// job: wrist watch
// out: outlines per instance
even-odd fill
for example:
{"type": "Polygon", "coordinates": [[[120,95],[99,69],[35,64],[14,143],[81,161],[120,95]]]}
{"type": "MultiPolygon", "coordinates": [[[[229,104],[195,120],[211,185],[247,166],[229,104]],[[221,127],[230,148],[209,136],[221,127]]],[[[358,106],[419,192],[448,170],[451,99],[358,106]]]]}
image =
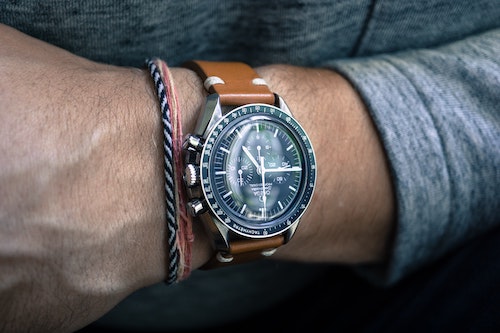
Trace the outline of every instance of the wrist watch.
{"type": "Polygon", "coordinates": [[[208,94],[193,133],[187,135],[184,142],[185,164],[184,178],[188,199],[188,211],[200,220],[213,241],[215,255],[203,268],[210,268],[245,262],[272,255],[277,248],[290,240],[311,200],[316,182],[316,163],[313,148],[308,135],[293,116],[282,98],[270,90],[264,80],[247,64],[236,62],[191,61],[183,65],[194,71],[201,77],[208,94]]]}

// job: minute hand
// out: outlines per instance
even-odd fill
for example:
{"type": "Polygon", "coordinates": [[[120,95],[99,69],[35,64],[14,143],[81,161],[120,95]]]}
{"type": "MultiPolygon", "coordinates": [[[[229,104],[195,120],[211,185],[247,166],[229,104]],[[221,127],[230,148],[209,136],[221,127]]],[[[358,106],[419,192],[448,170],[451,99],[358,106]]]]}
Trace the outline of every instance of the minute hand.
{"type": "Polygon", "coordinates": [[[266,173],[275,172],[291,172],[302,171],[302,168],[300,167],[289,167],[285,168],[281,167],[279,168],[266,168],[265,171],[266,173]]]}
{"type": "Polygon", "coordinates": [[[252,155],[249,151],[245,146],[242,146],[242,149],[247,156],[251,161],[257,169],[258,170],[260,170],[261,167],[257,161],[252,155]]]}

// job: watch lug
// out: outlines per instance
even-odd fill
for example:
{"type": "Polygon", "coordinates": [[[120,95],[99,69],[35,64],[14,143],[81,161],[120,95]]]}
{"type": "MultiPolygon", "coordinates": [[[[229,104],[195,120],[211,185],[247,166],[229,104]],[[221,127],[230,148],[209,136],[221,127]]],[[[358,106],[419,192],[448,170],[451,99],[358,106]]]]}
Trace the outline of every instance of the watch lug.
{"type": "Polygon", "coordinates": [[[289,108],[285,102],[282,97],[276,94],[275,95],[277,101],[277,105],[282,111],[291,116],[292,114],[289,108]]]}
{"type": "Polygon", "coordinates": [[[288,229],[283,233],[284,237],[284,243],[286,243],[290,241],[290,240],[293,236],[299,224],[300,220],[296,220],[289,229],[288,229]]]}
{"type": "Polygon", "coordinates": [[[219,251],[227,252],[229,249],[229,229],[222,223],[212,216],[209,211],[207,211],[199,217],[206,230],[211,237],[215,249],[219,251]]]}
{"type": "Polygon", "coordinates": [[[203,110],[197,122],[195,129],[195,134],[204,138],[206,138],[210,131],[215,125],[223,116],[222,108],[220,102],[219,96],[216,94],[212,94],[207,96],[205,104],[202,110],[203,110]]]}

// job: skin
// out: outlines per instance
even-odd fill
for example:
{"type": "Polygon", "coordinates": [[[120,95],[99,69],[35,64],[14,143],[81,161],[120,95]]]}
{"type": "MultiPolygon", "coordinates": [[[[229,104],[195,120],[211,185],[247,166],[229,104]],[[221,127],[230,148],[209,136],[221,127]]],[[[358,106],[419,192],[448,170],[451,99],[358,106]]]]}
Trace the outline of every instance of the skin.
{"type": "MultiPolygon", "coordinates": [[[[157,101],[149,74],[144,70],[99,64],[76,56],[0,24],[0,319],[0,331],[24,331],[71,332],[94,321],[131,293],[143,287],[163,281],[167,275],[165,234],[162,131],[157,101]]],[[[291,242],[280,248],[273,257],[288,260],[355,264],[382,261],[386,257],[395,218],[395,204],[388,164],[375,128],[360,97],[343,77],[330,70],[272,65],[256,69],[274,91],[280,94],[311,137],[318,163],[318,180],[313,200],[291,242]]],[[[205,96],[200,80],[189,69],[171,68],[182,113],[184,134],[191,131],[205,96]]],[[[195,270],[208,260],[212,252],[207,236],[195,222],[192,266],[195,270]]]]}

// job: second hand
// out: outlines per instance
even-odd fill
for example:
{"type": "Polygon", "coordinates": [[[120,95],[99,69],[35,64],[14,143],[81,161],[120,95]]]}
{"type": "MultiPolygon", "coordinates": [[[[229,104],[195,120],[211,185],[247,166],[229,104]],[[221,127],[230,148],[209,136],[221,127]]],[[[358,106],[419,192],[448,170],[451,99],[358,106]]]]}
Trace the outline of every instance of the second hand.
{"type": "Polygon", "coordinates": [[[264,206],[263,208],[262,217],[265,221],[266,217],[267,209],[266,204],[267,198],[265,188],[265,172],[264,161],[264,157],[260,156],[260,163],[261,175],[262,187],[263,195],[262,197],[264,206]]]}

